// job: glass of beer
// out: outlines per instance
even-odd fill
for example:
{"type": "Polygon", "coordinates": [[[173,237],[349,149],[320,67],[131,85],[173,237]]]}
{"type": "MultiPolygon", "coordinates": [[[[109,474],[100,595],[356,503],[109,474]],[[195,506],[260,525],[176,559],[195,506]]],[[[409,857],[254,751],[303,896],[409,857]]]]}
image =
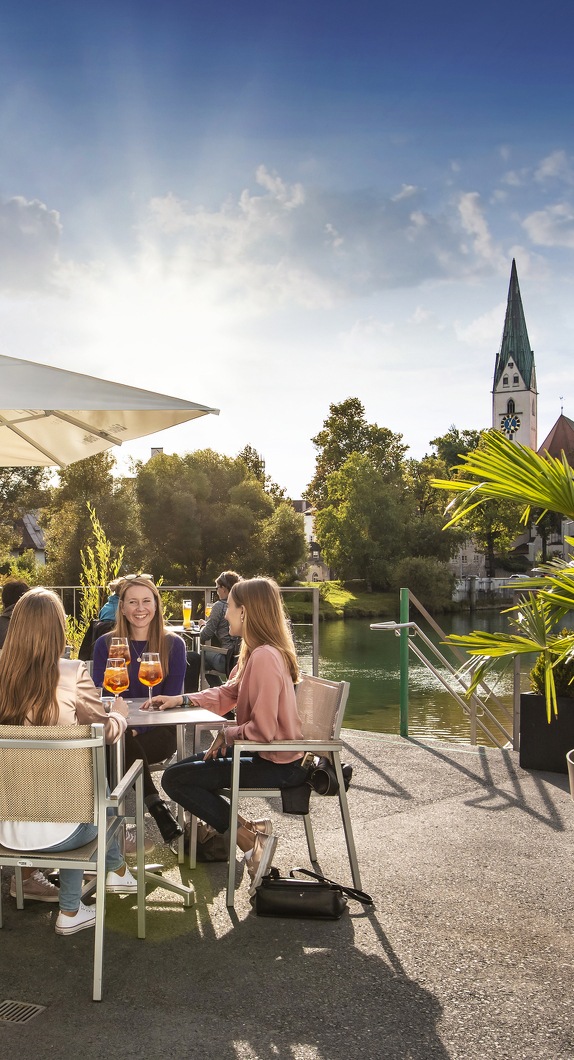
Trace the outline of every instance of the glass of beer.
{"type": "Polygon", "coordinates": [[[152,687],[158,684],[163,678],[163,673],[161,665],[159,653],[153,653],[150,652],[142,654],[142,660],[139,669],[139,679],[142,684],[147,685],[149,689],[148,698],[148,702],[151,708],[152,691],[152,687]]]}
{"type": "Polygon", "coordinates": [[[191,620],[192,604],[192,600],[183,600],[183,624],[184,628],[189,628],[191,620]]]}
{"type": "Polygon", "coordinates": [[[128,689],[129,685],[129,678],[125,660],[123,657],[111,657],[107,659],[103,682],[105,688],[114,695],[116,699],[124,691],[128,689]]]}
{"type": "Polygon", "coordinates": [[[205,608],[206,619],[207,617],[208,619],[210,615],[212,610],[212,604],[207,604],[205,608]]]}
{"type": "Polygon", "coordinates": [[[109,658],[121,658],[125,660],[126,667],[130,664],[131,658],[128,638],[116,637],[112,637],[108,652],[109,658]]]}

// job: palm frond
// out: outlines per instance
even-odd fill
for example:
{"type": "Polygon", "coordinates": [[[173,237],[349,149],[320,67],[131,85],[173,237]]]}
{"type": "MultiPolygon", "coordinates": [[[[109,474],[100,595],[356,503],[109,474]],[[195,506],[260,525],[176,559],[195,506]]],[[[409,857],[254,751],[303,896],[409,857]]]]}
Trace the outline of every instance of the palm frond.
{"type": "Polygon", "coordinates": [[[485,433],[483,446],[463,457],[464,462],[455,469],[475,478],[469,479],[433,480],[432,486],[460,495],[452,500],[446,511],[453,511],[448,527],[459,521],[483,500],[506,499],[526,506],[522,519],[527,522],[532,507],[562,513],[566,518],[574,519],[574,474],[563,453],[561,460],[549,456],[541,457],[529,448],[508,440],[501,432],[494,430],[485,433]]]}

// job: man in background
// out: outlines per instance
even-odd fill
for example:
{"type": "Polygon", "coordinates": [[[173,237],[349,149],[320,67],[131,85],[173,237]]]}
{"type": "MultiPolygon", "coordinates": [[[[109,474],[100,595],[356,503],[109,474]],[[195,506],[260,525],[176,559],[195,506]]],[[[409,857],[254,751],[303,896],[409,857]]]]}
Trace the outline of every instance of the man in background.
{"type": "Polygon", "coordinates": [[[0,615],[0,648],[2,648],[6,637],[11,616],[14,606],[19,599],[29,590],[30,586],[24,580],[10,579],[3,584],[2,591],[2,612],[0,615]]]}

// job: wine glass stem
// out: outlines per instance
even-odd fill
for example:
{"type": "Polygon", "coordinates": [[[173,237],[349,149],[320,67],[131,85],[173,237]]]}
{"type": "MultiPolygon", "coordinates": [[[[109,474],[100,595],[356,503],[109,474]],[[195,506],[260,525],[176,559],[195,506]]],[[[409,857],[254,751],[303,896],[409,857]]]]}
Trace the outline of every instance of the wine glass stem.
{"type": "Polygon", "coordinates": [[[151,707],[152,695],[152,688],[150,685],[148,688],[148,693],[149,703],[151,707]]]}

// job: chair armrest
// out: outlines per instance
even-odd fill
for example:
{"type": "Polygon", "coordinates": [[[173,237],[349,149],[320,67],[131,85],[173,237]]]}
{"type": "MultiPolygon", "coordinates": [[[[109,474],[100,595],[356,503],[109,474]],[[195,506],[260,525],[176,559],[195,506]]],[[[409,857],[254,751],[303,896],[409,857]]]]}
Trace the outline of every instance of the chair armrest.
{"type": "Polygon", "coordinates": [[[232,745],[234,749],[259,751],[260,750],[291,750],[320,751],[341,750],[343,746],[342,742],[337,740],[323,741],[317,741],[301,739],[292,741],[276,741],[268,743],[259,742],[248,740],[236,740],[232,745]]]}
{"type": "Polygon", "coordinates": [[[143,761],[138,758],[132,765],[128,771],[116,786],[114,790],[107,798],[107,804],[115,806],[122,800],[128,790],[135,782],[137,778],[143,771],[143,761]]]}

